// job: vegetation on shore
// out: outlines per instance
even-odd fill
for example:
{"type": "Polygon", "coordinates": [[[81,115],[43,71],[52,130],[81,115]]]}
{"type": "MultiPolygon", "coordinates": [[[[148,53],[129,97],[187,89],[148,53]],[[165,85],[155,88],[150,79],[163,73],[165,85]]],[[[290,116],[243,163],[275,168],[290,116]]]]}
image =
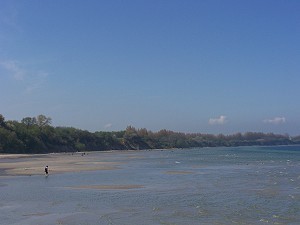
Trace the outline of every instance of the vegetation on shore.
{"type": "Polygon", "coordinates": [[[113,150],[146,149],[160,149],[179,148],[202,147],[231,146],[271,145],[285,145],[300,144],[300,136],[294,137],[289,137],[289,135],[285,135],[269,133],[254,132],[238,133],[230,135],[225,135],[221,134],[217,135],[197,133],[187,133],[175,132],[167,130],[161,130],[157,132],[153,132],[146,129],[139,129],[129,126],[124,131],[112,132],[107,132],[99,131],[94,133],[70,127],[55,127],[51,126],[51,118],[41,115],[34,117],[29,117],[23,118],[20,122],[16,121],[5,121],[5,119],[0,113],[0,153],[40,153],[59,152],[90,151],[113,150]]]}

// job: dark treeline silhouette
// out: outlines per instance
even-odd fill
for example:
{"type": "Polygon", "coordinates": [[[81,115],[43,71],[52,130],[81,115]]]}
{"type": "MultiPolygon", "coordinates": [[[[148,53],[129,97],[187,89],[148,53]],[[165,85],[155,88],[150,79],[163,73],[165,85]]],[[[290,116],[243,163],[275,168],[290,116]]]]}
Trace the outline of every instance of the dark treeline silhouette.
{"type": "Polygon", "coordinates": [[[22,119],[21,122],[15,121],[5,121],[5,119],[0,113],[0,153],[38,153],[61,152],[88,151],[117,150],[142,149],[160,149],[181,148],[202,147],[231,146],[273,145],[283,145],[300,144],[300,136],[292,137],[288,135],[284,135],[269,133],[254,132],[238,133],[230,135],[225,135],[221,134],[217,135],[197,133],[188,134],[179,132],[175,132],[167,130],[161,130],[157,132],[153,132],[146,129],[139,129],[129,126],[124,131],[112,132],[91,132],[70,127],[55,127],[51,126],[52,118],[41,115],[34,117],[27,117],[22,119]]]}

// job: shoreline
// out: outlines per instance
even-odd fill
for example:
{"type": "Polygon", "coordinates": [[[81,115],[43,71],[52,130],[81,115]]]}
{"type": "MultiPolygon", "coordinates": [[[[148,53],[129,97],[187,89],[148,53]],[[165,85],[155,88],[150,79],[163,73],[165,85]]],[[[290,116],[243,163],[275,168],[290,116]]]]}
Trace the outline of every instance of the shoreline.
{"type": "MultiPolygon", "coordinates": [[[[166,151],[185,150],[181,148],[171,148],[169,149],[154,149],[132,150],[115,150],[97,151],[75,152],[46,153],[44,154],[12,154],[0,153],[0,177],[7,176],[23,176],[40,175],[44,175],[44,169],[47,164],[49,167],[49,174],[58,174],[72,172],[92,171],[101,170],[111,170],[120,169],[120,166],[125,162],[109,161],[112,159],[109,157],[105,157],[106,154],[125,154],[142,151],[166,151]],[[96,159],[92,156],[96,154],[103,154],[104,157],[96,157],[96,159]]],[[[273,145],[271,146],[255,146],[258,147],[268,147],[291,146],[300,146],[300,145],[273,145]]],[[[219,148],[221,147],[203,147],[200,149],[219,148]]],[[[256,147],[254,146],[235,146],[238,147],[256,147]]],[[[225,149],[229,147],[224,146],[225,149]]],[[[193,148],[187,148],[190,149],[195,149],[193,148]]]]}

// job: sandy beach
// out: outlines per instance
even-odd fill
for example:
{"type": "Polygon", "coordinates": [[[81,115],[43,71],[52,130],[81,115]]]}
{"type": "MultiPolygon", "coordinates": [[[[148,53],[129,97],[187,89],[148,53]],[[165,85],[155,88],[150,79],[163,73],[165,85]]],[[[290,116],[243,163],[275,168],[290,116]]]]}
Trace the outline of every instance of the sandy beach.
{"type": "MultiPolygon", "coordinates": [[[[35,155],[29,154],[0,154],[0,176],[27,175],[44,175],[44,168],[47,164],[49,167],[49,174],[53,174],[69,172],[91,171],[96,170],[112,170],[117,169],[121,162],[114,162],[100,161],[98,156],[96,161],[94,155],[100,152],[94,152],[90,153],[67,153],[39,154],[35,155]]],[[[105,154],[113,154],[107,152],[105,154]]]]}

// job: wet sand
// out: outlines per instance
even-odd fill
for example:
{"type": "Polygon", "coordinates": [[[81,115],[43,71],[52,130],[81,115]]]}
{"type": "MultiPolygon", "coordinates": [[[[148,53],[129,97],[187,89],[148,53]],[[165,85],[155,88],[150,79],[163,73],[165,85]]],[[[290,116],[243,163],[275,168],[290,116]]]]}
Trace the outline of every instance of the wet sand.
{"type": "Polygon", "coordinates": [[[66,153],[44,154],[39,154],[35,155],[25,154],[20,155],[16,154],[0,154],[0,176],[29,175],[44,175],[44,168],[47,164],[49,167],[49,174],[53,174],[69,172],[91,171],[98,170],[112,170],[117,169],[121,162],[99,161],[99,157],[95,157],[94,158],[95,154],[99,154],[99,152],[95,152],[86,154],[78,153],[66,153]]]}
{"type": "Polygon", "coordinates": [[[164,173],[172,175],[184,175],[191,174],[194,172],[188,171],[167,171],[164,173]]]}
{"type": "Polygon", "coordinates": [[[137,185],[133,184],[131,185],[90,185],[82,186],[68,187],[71,189],[90,189],[107,190],[122,190],[137,189],[145,187],[142,185],[137,185]]]}

